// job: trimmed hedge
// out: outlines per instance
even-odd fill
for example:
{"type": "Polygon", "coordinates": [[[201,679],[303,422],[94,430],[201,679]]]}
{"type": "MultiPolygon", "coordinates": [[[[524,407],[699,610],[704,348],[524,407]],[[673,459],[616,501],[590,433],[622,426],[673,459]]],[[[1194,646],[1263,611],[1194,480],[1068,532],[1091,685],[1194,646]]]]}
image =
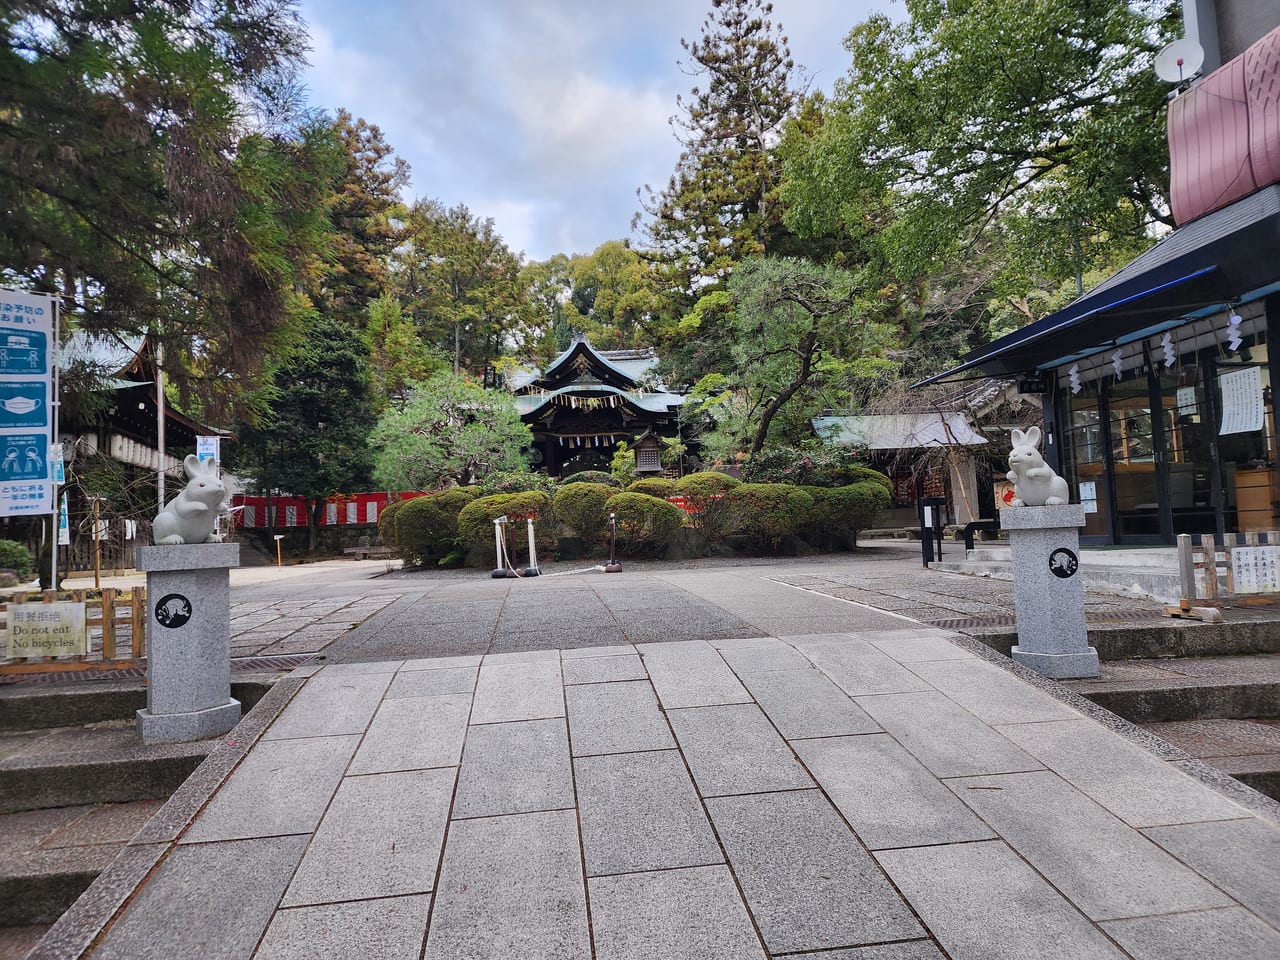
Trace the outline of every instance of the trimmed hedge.
{"type": "Polygon", "coordinates": [[[554,495],[552,502],[556,519],[566,525],[573,534],[589,544],[594,544],[600,537],[607,526],[608,514],[604,504],[619,491],[609,484],[589,482],[565,483],[554,495]]]}
{"type": "Polygon", "coordinates": [[[7,539],[0,539],[0,568],[13,570],[21,582],[29,579],[34,569],[34,559],[30,550],[23,544],[7,539]]]}
{"type": "Polygon", "coordinates": [[[558,479],[544,474],[525,471],[489,473],[475,485],[479,496],[516,493],[531,491],[540,491],[553,495],[559,483],[558,479]]]}
{"type": "Polygon", "coordinates": [[[387,504],[379,514],[378,521],[379,535],[384,545],[393,549],[398,548],[398,541],[396,527],[396,518],[401,508],[407,501],[395,501],[387,504]]]}
{"type": "MultiPolygon", "coordinates": [[[[494,553],[494,520],[503,515],[524,517],[535,515],[536,542],[539,555],[549,556],[555,545],[553,514],[551,497],[540,491],[529,491],[521,493],[501,494],[480,497],[463,507],[458,516],[458,534],[466,554],[467,565],[492,567],[496,560],[494,553]]],[[[514,523],[508,524],[507,535],[508,550],[513,561],[525,555],[526,536],[523,530],[515,529],[524,525],[514,523]]]]}
{"type": "Polygon", "coordinates": [[[675,483],[675,495],[684,498],[687,505],[690,524],[702,534],[709,543],[719,543],[737,524],[732,504],[725,499],[724,495],[740,485],[740,481],[726,474],[715,472],[698,472],[686,475],[675,483]]]}
{"type": "Polygon", "coordinates": [[[844,469],[849,478],[844,486],[851,486],[866,482],[874,482],[881,485],[892,495],[893,487],[892,480],[884,474],[871,468],[862,466],[851,466],[844,469]]]}
{"type": "Polygon", "coordinates": [[[814,497],[800,487],[779,483],[742,483],[725,494],[725,502],[729,504],[737,520],[734,532],[747,536],[760,546],[775,550],[784,539],[802,534],[811,526],[815,508],[814,497]]]}
{"type": "Polygon", "coordinates": [[[628,556],[651,556],[659,552],[684,525],[686,516],[681,509],[664,499],[634,492],[615,493],[605,504],[605,512],[615,514],[618,552],[628,556]]]}
{"type": "Polygon", "coordinates": [[[675,493],[676,486],[675,481],[662,477],[646,477],[630,483],[626,488],[626,492],[643,494],[665,499],[675,493]]]}
{"type": "Polygon", "coordinates": [[[588,470],[572,474],[561,479],[559,484],[566,485],[573,483],[598,483],[608,485],[616,490],[621,487],[620,481],[609,472],[593,470],[588,470]]]}
{"type": "Polygon", "coordinates": [[[849,535],[856,546],[858,532],[874,526],[882,511],[889,506],[891,499],[888,489],[877,481],[871,480],[836,488],[827,488],[814,491],[815,504],[812,527],[819,536],[832,536],[849,535]]]}
{"type": "Polygon", "coordinates": [[[459,512],[478,496],[478,491],[471,487],[455,487],[404,502],[393,516],[397,549],[407,564],[420,566],[459,554],[459,512]]]}

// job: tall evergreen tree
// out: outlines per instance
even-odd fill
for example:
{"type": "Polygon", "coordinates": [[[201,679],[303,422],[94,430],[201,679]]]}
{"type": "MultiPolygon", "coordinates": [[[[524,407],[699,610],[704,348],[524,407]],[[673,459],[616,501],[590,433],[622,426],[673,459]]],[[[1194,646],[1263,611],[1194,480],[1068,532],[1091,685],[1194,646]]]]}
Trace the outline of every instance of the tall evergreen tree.
{"type": "Polygon", "coordinates": [[[681,113],[670,120],[684,149],[666,188],[660,194],[647,186],[638,192],[643,210],[632,221],[644,244],[665,266],[674,285],[689,294],[707,280],[723,280],[743,258],[766,251],[769,238],[782,222],[778,195],[780,166],[773,149],[799,98],[792,85],[793,61],[782,28],[771,21],[772,5],[764,0],[714,0],[698,41],[680,41],[688,55],[687,72],[701,79],[688,98],[676,100],[681,113]]]}

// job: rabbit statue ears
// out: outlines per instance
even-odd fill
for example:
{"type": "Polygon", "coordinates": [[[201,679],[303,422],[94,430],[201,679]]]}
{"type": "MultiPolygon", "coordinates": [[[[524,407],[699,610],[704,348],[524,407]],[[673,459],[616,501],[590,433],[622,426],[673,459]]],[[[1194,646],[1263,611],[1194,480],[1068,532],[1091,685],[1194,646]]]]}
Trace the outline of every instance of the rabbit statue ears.
{"type": "Polygon", "coordinates": [[[1039,426],[1030,426],[1025,432],[1014,427],[1009,433],[1013,447],[1030,446],[1034,448],[1039,446],[1042,438],[1041,430],[1039,426]]]}
{"type": "Polygon", "coordinates": [[[202,461],[194,454],[188,454],[184,459],[183,463],[185,472],[189,480],[201,475],[216,475],[219,466],[218,462],[212,458],[202,461]]]}

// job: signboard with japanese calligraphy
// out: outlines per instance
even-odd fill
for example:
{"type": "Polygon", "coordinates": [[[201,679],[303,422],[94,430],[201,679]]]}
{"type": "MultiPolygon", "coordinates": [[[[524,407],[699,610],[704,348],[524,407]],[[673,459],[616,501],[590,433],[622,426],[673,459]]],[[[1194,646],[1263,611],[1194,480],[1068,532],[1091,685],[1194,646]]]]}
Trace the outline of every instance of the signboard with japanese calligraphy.
{"type": "Polygon", "coordinates": [[[52,347],[54,340],[54,302],[52,296],[0,289],[0,516],[52,514],[54,507],[49,458],[54,428],[52,370],[52,347]]]}
{"type": "Polygon", "coordinates": [[[1220,375],[1219,382],[1222,398],[1222,418],[1219,434],[1224,435],[1254,432],[1263,429],[1265,407],[1261,369],[1257,367],[1248,367],[1220,375]]]}
{"type": "Polygon", "coordinates": [[[1234,592],[1238,594],[1251,594],[1280,592],[1280,546],[1261,546],[1257,547],[1232,547],[1231,552],[1231,561],[1234,580],[1234,592]]]}

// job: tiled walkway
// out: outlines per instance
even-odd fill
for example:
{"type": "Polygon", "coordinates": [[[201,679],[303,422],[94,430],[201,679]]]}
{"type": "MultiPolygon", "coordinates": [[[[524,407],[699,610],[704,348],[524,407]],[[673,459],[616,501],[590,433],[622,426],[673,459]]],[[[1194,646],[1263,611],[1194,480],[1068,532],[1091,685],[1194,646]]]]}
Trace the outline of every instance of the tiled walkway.
{"type": "Polygon", "coordinates": [[[141,889],[91,954],[98,958],[305,958],[711,960],[802,955],[820,960],[935,960],[939,958],[1259,958],[1280,957],[1280,831],[1235,802],[939,631],[916,627],[893,631],[663,643],[330,665],[314,672],[172,845],[142,833],[134,842],[141,889]]]}

